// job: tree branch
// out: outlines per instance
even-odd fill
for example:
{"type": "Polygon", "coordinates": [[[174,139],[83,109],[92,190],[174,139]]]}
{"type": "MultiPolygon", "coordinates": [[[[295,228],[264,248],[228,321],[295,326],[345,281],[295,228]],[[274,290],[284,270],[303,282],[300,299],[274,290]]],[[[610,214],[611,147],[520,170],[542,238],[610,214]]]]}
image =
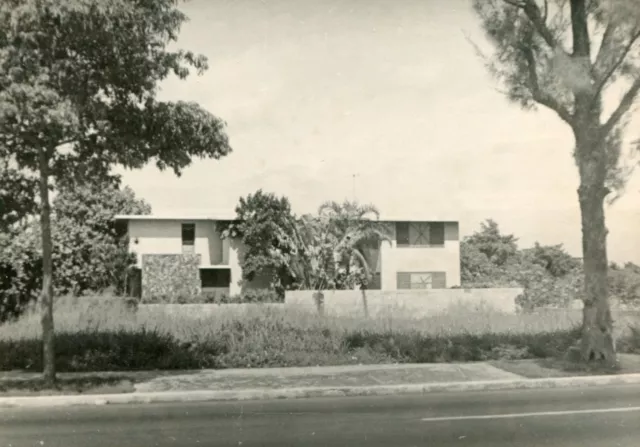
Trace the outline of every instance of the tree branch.
{"type": "Polygon", "coordinates": [[[614,111],[609,118],[601,128],[601,138],[605,138],[615,127],[629,110],[635,101],[637,96],[640,91],[640,78],[637,78],[623,97],[618,106],[614,111]]]}
{"type": "Polygon", "coordinates": [[[523,8],[525,13],[534,26],[536,30],[543,38],[548,45],[553,49],[555,49],[557,45],[556,40],[551,31],[548,27],[545,20],[542,15],[538,6],[534,0],[526,0],[523,8]]]}
{"type": "Polygon", "coordinates": [[[573,117],[569,110],[564,107],[551,95],[547,94],[541,89],[536,69],[536,61],[533,51],[528,43],[521,44],[521,49],[526,59],[529,75],[529,79],[530,87],[533,99],[540,104],[556,112],[560,118],[566,122],[571,126],[573,126],[573,117]]]}
{"type": "MultiPolygon", "coordinates": [[[[615,72],[622,64],[633,46],[640,38],[640,29],[636,29],[630,39],[628,43],[624,48],[619,58],[603,75],[604,76],[596,78],[596,86],[594,91],[593,100],[594,100],[599,96],[607,82],[615,72]]],[[[601,59],[600,51],[596,63],[597,65],[598,61],[603,64],[604,54],[601,59]]],[[[607,32],[605,29],[605,37],[607,32]]],[[[602,46],[599,50],[602,51],[602,46]]],[[[607,30],[610,29],[608,25],[607,30]]]]}
{"type": "Polygon", "coordinates": [[[610,51],[610,47],[612,40],[615,36],[615,27],[613,23],[609,21],[605,29],[600,45],[599,49],[594,62],[594,67],[598,67],[602,64],[604,59],[608,56],[610,51]]]}

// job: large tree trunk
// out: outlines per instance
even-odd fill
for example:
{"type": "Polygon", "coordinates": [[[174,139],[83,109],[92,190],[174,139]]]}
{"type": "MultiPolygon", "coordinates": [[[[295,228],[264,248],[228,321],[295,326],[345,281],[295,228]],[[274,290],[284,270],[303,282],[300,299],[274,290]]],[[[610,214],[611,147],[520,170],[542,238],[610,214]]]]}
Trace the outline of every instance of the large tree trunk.
{"type": "Polygon", "coordinates": [[[577,137],[577,154],[581,183],[578,192],[581,211],[585,288],[584,294],[583,327],[581,347],[582,361],[603,361],[610,366],[616,364],[615,343],[613,336],[613,322],[608,300],[608,284],[607,275],[608,265],[606,241],[608,232],[605,225],[604,201],[608,191],[605,186],[605,176],[606,170],[604,146],[600,144],[597,138],[589,137],[585,138],[577,137]]]}
{"type": "Polygon", "coordinates": [[[39,184],[41,207],[41,221],[43,268],[43,274],[42,289],[40,298],[43,347],[43,379],[47,387],[54,387],[56,380],[54,334],[53,303],[53,272],[52,249],[51,220],[51,211],[49,197],[49,162],[45,149],[41,149],[39,156],[39,169],[40,173],[39,184]]]}

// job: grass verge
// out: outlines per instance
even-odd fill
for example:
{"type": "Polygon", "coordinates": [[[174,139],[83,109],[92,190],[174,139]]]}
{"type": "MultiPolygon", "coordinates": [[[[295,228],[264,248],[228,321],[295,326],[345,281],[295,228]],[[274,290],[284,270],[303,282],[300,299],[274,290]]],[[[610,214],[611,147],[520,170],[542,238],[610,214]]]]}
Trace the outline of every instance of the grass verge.
{"type": "MultiPolygon", "coordinates": [[[[509,315],[484,308],[474,310],[453,306],[445,312],[426,318],[399,318],[395,316],[376,316],[371,319],[324,317],[284,307],[264,306],[246,307],[236,311],[218,311],[209,315],[188,315],[134,311],[121,300],[107,297],[58,299],[55,310],[57,367],[60,372],[175,370],[211,368],[246,368],[391,363],[422,363],[523,360],[560,358],[578,337],[579,312],[549,312],[537,314],[509,315]]],[[[29,313],[17,321],[0,326],[0,371],[40,371],[42,367],[40,322],[37,313],[29,313]]],[[[632,331],[618,340],[621,352],[640,353],[640,338],[638,331],[632,331]]],[[[624,325],[637,320],[637,316],[630,316],[624,325]]]]}

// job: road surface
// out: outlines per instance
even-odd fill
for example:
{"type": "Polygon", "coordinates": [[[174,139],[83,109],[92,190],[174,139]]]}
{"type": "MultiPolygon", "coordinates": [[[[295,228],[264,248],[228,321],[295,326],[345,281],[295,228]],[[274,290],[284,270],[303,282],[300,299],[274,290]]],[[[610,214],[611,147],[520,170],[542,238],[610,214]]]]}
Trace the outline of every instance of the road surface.
{"type": "Polygon", "coordinates": [[[222,403],[163,404],[35,409],[0,409],[0,447],[47,446],[54,447],[239,446],[243,447],[328,446],[411,447],[416,446],[517,447],[640,447],[640,385],[594,389],[580,389],[434,394],[415,396],[333,398],[222,403]]]}

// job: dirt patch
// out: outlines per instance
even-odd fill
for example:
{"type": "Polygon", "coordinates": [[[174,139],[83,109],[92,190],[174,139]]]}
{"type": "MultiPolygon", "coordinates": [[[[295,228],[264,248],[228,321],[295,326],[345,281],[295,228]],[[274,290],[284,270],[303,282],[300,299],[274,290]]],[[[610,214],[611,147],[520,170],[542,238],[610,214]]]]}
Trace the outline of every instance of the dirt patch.
{"type": "Polygon", "coordinates": [[[54,389],[49,389],[44,385],[44,381],[39,377],[35,378],[31,377],[27,378],[22,377],[8,378],[3,378],[0,382],[0,397],[40,396],[63,395],[92,394],[111,394],[130,393],[135,391],[135,381],[130,378],[114,376],[107,376],[105,377],[87,377],[59,378],[54,389]]]}
{"type": "Polygon", "coordinates": [[[499,360],[490,362],[493,366],[512,373],[517,374],[526,378],[547,378],[604,375],[629,374],[640,373],[640,355],[626,354],[618,354],[619,367],[615,368],[609,368],[595,364],[591,365],[569,362],[563,359],[556,359],[552,358],[544,359],[520,360],[499,360]]]}

